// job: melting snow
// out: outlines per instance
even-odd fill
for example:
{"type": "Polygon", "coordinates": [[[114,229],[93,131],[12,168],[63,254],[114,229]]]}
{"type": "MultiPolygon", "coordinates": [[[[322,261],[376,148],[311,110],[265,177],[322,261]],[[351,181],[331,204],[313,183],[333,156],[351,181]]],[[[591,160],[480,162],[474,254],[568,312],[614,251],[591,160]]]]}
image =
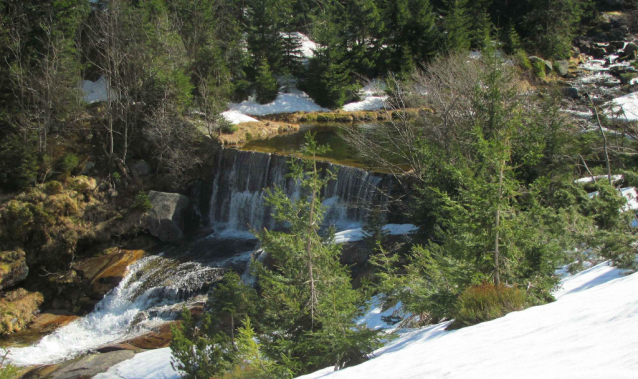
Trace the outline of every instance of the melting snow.
{"type": "Polygon", "coordinates": [[[230,104],[230,110],[246,115],[261,116],[273,114],[303,112],[327,111],[328,110],[317,105],[306,93],[300,92],[298,93],[280,93],[274,102],[267,104],[259,104],[251,97],[250,99],[238,104],[230,104]]]}
{"type": "Polygon", "coordinates": [[[246,115],[234,110],[230,110],[220,114],[224,119],[232,124],[238,124],[252,122],[258,122],[260,121],[256,119],[246,115]]]}
{"type": "Polygon", "coordinates": [[[510,314],[500,319],[455,331],[444,331],[447,323],[409,332],[377,351],[376,358],[357,366],[334,372],[331,367],[300,378],[307,379],[328,378],[332,379],[435,378],[584,378],[635,378],[638,367],[635,357],[638,349],[638,274],[624,277],[606,262],[563,281],[563,289],[557,294],[558,300],[553,303],[510,314]]]}
{"type": "MultiPolygon", "coordinates": [[[[94,82],[89,80],[84,80],[82,83],[82,88],[84,95],[84,100],[86,103],[91,104],[99,102],[103,102],[108,100],[107,85],[107,81],[105,77],[101,76],[98,80],[94,82]]],[[[114,96],[113,91],[110,95],[114,96]]]]}
{"type": "MultiPolygon", "coordinates": [[[[475,378],[618,378],[635,378],[638,371],[638,362],[635,358],[638,348],[638,274],[626,276],[605,262],[562,281],[562,287],[556,294],[557,302],[509,314],[503,318],[455,331],[444,331],[448,322],[421,329],[406,331],[398,338],[375,352],[375,358],[360,365],[335,372],[329,367],[298,379],[348,379],[475,378]]],[[[144,379],[151,378],[176,379],[180,377],[170,366],[170,348],[166,348],[138,354],[130,360],[117,364],[96,379],[144,379]]],[[[370,312],[360,320],[371,327],[384,327],[381,317],[393,311],[383,312],[373,298],[370,312]]]]}
{"type": "Polygon", "coordinates": [[[638,121],[638,92],[634,92],[627,95],[619,97],[607,103],[610,108],[604,112],[608,114],[611,112],[615,113],[620,111],[624,111],[624,117],[621,113],[620,118],[626,118],[627,121],[638,121]]]}

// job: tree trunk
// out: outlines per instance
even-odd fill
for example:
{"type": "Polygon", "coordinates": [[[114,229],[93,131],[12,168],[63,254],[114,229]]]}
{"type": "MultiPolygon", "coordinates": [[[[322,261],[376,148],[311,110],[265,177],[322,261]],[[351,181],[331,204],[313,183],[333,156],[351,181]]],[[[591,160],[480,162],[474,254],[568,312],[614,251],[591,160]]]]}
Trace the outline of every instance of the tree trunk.
{"type": "Polygon", "coordinates": [[[500,256],[499,245],[500,233],[499,229],[500,225],[501,209],[500,210],[503,188],[504,162],[500,161],[499,179],[498,200],[497,204],[495,226],[496,230],[495,237],[494,262],[494,285],[500,285],[499,266],[499,262],[500,256]]]}

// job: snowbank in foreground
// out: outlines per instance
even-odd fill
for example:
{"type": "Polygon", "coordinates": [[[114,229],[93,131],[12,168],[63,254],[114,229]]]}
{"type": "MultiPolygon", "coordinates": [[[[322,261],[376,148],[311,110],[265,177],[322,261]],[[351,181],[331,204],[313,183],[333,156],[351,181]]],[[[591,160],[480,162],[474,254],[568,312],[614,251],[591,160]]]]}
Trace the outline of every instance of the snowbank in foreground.
{"type": "Polygon", "coordinates": [[[638,121],[638,92],[634,92],[629,94],[615,99],[607,103],[610,109],[605,111],[606,114],[610,115],[610,111],[614,113],[621,111],[624,111],[624,117],[621,113],[620,118],[629,121],[638,121]]]}
{"type": "MultiPolygon", "coordinates": [[[[357,228],[339,232],[335,234],[335,243],[355,242],[363,240],[365,236],[362,228],[357,228]]],[[[386,224],[383,228],[388,234],[393,235],[403,235],[408,234],[416,230],[418,228],[414,225],[410,224],[386,224]]]]}
{"type": "MultiPolygon", "coordinates": [[[[335,372],[330,367],[298,379],[362,379],[481,378],[616,378],[635,378],[638,371],[638,310],[638,273],[626,277],[606,262],[563,280],[561,289],[556,293],[557,302],[510,314],[500,319],[455,331],[445,331],[446,323],[404,333],[398,338],[376,352],[376,358],[357,366],[335,372]]],[[[106,373],[98,375],[96,379],[176,379],[180,377],[171,367],[170,348],[139,353],[133,358],[110,368],[106,373]]],[[[387,326],[380,318],[393,310],[383,312],[373,298],[370,312],[359,321],[373,328],[387,326]]]]}
{"type": "Polygon", "coordinates": [[[227,111],[220,114],[224,119],[232,124],[238,124],[252,122],[260,122],[256,119],[251,117],[234,110],[229,110],[231,111],[227,111]]]}
{"type": "Polygon", "coordinates": [[[120,363],[110,368],[107,372],[94,376],[94,379],[178,379],[182,377],[172,368],[170,363],[172,357],[170,348],[159,349],[148,351],[137,354],[131,359],[120,363]]]}
{"type": "Polygon", "coordinates": [[[638,371],[638,362],[635,358],[638,350],[638,274],[622,277],[619,271],[605,263],[563,280],[563,289],[557,293],[559,300],[553,303],[510,314],[500,319],[455,331],[444,331],[447,323],[409,332],[376,352],[377,357],[361,365],[335,372],[328,368],[300,378],[307,379],[325,378],[329,379],[436,378],[579,378],[635,378],[638,371]]]}
{"type": "Polygon", "coordinates": [[[283,113],[305,112],[326,111],[328,110],[321,107],[314,102],[307,94],[301,92],[299,93],[280,93],[274,102],[267,104],[259,104],[252,98],[241,103],[237,104],[230,104],[230,110],[246,115],[260,116],[283,113]]]}

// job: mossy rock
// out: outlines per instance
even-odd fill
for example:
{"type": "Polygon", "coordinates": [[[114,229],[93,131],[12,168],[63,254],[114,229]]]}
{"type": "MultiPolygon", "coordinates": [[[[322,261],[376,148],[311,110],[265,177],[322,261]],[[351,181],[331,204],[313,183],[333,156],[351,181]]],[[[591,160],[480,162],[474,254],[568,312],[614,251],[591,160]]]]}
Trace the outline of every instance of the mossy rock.
{"type": "Polygon", "coordinates": [[[11,287],[23,281],[28,276],[29,270],[26,263],[26,255],[24,251],[20,249],[12,251],[6,251],[0,252],[0,290],[2,289],[11,287]]]}
{"type": "Polygon", "coordinates": [[[10,334],[19,331],[32,321],[40,306],[43,302],[43,296],[38,292],[30,292],[20,288],[16,290],[8,292],[0,299],[0,334],[10,334]]]}

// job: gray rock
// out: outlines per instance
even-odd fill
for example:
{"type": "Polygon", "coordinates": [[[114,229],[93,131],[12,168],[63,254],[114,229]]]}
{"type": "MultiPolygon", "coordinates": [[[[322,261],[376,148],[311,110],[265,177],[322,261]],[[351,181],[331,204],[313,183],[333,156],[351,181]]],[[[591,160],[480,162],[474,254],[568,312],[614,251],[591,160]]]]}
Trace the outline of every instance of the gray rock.
{"type": "Polygon", "coordinates": [[[132,358],[136,354],[132,351],[128,350],[121,350],[105,353],[101,353],[89,355],[62,367],[51,374],[51,379],[71,379],[90,378],[100,373],[106,372],[111,367],[121,362],[132,358]]]}
{"type": "Polygon", "coordinates": [[[531,63],[536,63],[534,62],[540,61],[544,64],[545,70],[546,73],[550,73],[553,69],[553,66],[551,62],[543,59],[539,57],[535,56],[530,56],[529,59],[531,63]]]}
{"type": "Polygon", "coordinates": [[[565,95],[566,96],[573,99],[577,99],[580,98],[580,94],[578,89],[573,87],[568,87],[570,88],[566,88],[563,90],[565,95]]]}
{"type": "Polygon", "coordinates": [[[638,45],[632,42],[630,42],[625,46],[624,51],[625,54],[629,54],[633,52],[638,52],[638,45]]]}
{"type": "Polygon", "coordinates": [[[554,62],[553,66],[555,70],[560,76],[564,77],[568,75],[569,71],[569,62],[565,60],[562,60],[554,62]]]}
{"type": "Polygon", "coordinates": [[[151,167],[148,162],[147,162],[143,160],[138,160],[140,161],[137,161],[131,165],[131,170],[135,176],[146,176],[150,174],[152,170],[151,171],[151,167]]]}
{"type": "Polygon", "coordinates": [[[186,196],[175,193],[167,193],[154,191],[150,191],[148,195],[153,207],[144,218],[144,225],[154,237],[158,237],[161,241],[170,243],[179,241],[183,236],[185,224],[188,216],[189,208],[189,200],[186,196]]]}
{"type": "Polygon", "coordinates": [[[24,280],[28,276],[29,270],[26,263],[26,255],[24,251],[20,250],[13,251],[6,251],[0,252],[0,290],[12,287],[24,280]]]}

